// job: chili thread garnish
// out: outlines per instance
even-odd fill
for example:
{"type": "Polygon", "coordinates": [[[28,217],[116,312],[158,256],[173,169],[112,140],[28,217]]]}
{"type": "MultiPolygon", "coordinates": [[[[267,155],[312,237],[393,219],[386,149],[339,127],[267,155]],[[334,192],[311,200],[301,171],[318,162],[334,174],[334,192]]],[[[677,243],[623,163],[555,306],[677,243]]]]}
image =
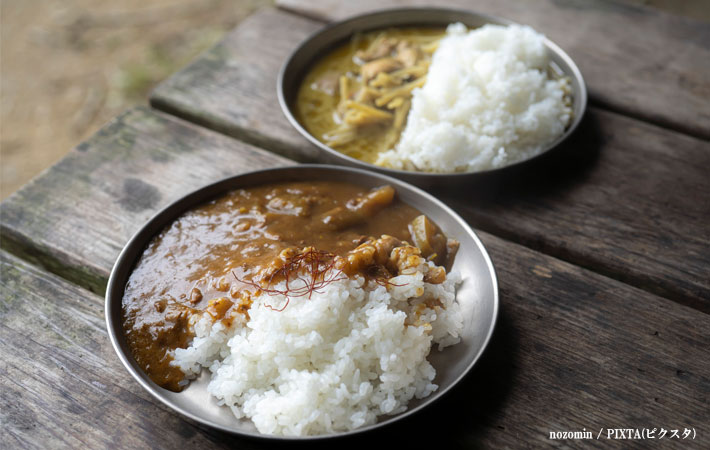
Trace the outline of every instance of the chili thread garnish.
{"type": "MultiPolygon", "coordinates": [[[[233,270],[232,274],[237,281],[252,287],[258,292],[263,292],[272,295],[283,295],[286,300],[281,309],[268,304],[263,305],[275,312],[282,312],[288,305],[292,298],[303,297],[310,299],[314,293],[322,293],[324,287],[334,282],[347,279],[347,274],[336,267],[336,254],[308,247],[303,251],[287,259],[282,266],[274,270],[267,276],[258,281],[250,279],[240,279],[233,270]],[[286,286],[282,289],[271,287],[280,281],[284,281],[286,286]],[[302,281],[298,286],[293,286],[296,280],[302,281]]],[[[407,283],[399,284],[390,281],[390,275],[385,268],[374,265],[366,268],[364,275],[378,284],[385,287],[392,286],[403,286],[407,283]]]]}
{"type": "Polygon", "coordinates": [[[232,271],[233,276],[240,282],[253,287],[259,291],[272,295],[282,295],[287,300],[280,309],[266,303],[264,306],[274,311],[280,312],[284,310],[292,298],[303,297],[311,298],[314,292],[321,293],[323,288],[331,283],[348,278],[346,274],[340,270],[335,268],[335,255],[329,252],[307,248],[306,250],[288,259],[283,266],[275,270],[259,282],[252,280],[241,279],[232,271]],[[273,288],[272,286],[282,280],[286,283],[284,289],[273,288]],[[295,280],[301,280],[300,285],[294,286],[295,280]]]}

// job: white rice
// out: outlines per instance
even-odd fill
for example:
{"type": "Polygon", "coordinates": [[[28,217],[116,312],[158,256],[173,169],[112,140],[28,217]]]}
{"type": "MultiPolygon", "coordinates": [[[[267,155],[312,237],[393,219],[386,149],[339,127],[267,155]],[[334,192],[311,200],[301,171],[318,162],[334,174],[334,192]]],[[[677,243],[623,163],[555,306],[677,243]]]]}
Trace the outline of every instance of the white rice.
{"type": "Polygon", "coordinates": [[[363,277],[336,281],[307,297],[292,298],[282,311],[274,311],[284,305],[285,297],[262,294],[253,298],[249,321],[235,322],[229,330],[219,321],[214,324],[206,313],[195,325],[196,336],[189,348],[174,351],[174,361],[191,379],[205,366],[213,373],[208,390],[220,403],[229,406],[237,418],[249,417],[261,433],[293,436],[321,434],[351,430],[375,422],[378,416],[403,412],[410,399],[426,397],[438,388],[434,383],[435,370],[426,359],[433,342],[441,349],[459,342],[462,328],[462,316],[455,298],[455,288],[460,279],[457,273],[450,273],[444,283],[436,285],[423,282],[423,274],[428,268],[422,264],[415,273],[392,278],[389,288],[372,283],[366,286],[363,277]],[[439,298],[440,306],[429,301],[430,309],[423,301],[439,298]]]}
{"type": "Polygon", "coordinates": [[[377,164],[398,169],[434,172],[471,172],[498,168],[533,157],[563,133],[571,117],[569,79],[548,79],[547,70],[550,62],[543,35],[526,26],[513,25],[509,26],[489,25],[469,31],[461,23],[450,25],[433,57],[424,86],[413,92],[412,105],[404,131],[395,149],[380,154],[377,164]]]}

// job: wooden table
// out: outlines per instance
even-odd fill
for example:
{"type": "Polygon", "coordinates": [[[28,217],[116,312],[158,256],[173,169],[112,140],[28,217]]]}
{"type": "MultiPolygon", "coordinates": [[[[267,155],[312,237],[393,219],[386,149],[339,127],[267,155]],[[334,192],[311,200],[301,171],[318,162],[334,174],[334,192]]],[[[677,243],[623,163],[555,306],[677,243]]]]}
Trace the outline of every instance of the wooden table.
{"type": "MultiPolygon", "coordinates": [[[[360,446],[395,437],[400,446],[485,447],[589,446],[709,448],[710,436],[710,25],[609,1],[446,0],[449,5],[502,16],[531,25],[558,43],[580,66],[589,88],[592,105],[568,152],[495,184],[435,193],[470,222],[490,252],[500,283],[501,310],[495,336],[483,360],[455,391],[413,419],[356,439],[360,446]],[[655,440],[550,440],[550,432],[590,431],[604,439],[609,428],[656,429],[655,440]],[[694,430],[696,439],[681,437],[686,428],[694,430]]],[[[298,42],[327,22],[366,10],[404,4],[395,0],[359,0],[355,2],[280,0],[277,8],[264,9],[249,17],[215,47],[159,86],[149,104],[126,112],[1,204],[0,443],[12,448],[175,448],[184,446],[261,448],[269,443],[223,435],[175,415],[145,393],[121,365],[108,340],[104,323],[102,294],[113,263],[130,236],[157,211],[185,193],[223,177],[255,169],[315,160],[314,148],[290,127],[276,102],[275,79],[282,62],[298,42]]]]}

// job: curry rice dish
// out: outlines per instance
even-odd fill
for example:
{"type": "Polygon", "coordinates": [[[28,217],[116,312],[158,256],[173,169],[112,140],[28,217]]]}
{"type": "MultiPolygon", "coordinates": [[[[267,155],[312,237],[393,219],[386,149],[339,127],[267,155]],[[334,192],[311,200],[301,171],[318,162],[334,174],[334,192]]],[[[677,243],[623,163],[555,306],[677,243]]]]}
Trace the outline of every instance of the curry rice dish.
{"type": "Polygon", "coordinates": [[[436,225],[417,210],[399,200],[391,185],[369,190],[342,182],[290,182],[239,189],[182,215],[149,243],[129,279],[123,299],[123,327],[131,352],[141,368],[160,386],[173,391],[183,390],[204,367],[213,372],[209,390],[219,404],[229,406],[237,418],[250,417],[261,433],[290,435],[319,434],[353,429],[376,421],[380,415],[402,412],[410,398],[427,396],[436,389],[434,368],[425,360],[433,343],[441,348],[459,342],[463,322],[454,296],[458,275],[449,272],[459,243],[446,237],[436,225]]]}
{"type": "Polygon", "coordinates": [[[443,29],[413,28],[386,29],[354,35],[350,42],[333,51],[314,64],[300,86],[295,105],[297,117],[310,134],[331,148],[356,159],[390,169],[436,173],[474,172],[500,168],[535,157],[565,132],[572,120],[572,91],[569,77],[562,75],[553,64],[543,35],[526,26],[516,25],[505,26],[488,24],[470,31],[460,22],[443,29]]]}

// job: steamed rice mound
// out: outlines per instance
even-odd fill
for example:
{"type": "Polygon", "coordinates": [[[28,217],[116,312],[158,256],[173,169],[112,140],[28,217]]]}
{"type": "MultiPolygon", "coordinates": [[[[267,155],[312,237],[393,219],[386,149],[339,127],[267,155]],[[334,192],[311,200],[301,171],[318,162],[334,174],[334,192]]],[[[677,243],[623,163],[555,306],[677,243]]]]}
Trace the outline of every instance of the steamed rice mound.
{"type": "Polygon", "coordinates": [[[550,62],[543,36],[527,26],[513,25],[509,26],[489,25],[469,31],[461,23],[450,25],[433,57],[424,86],[414,91],[406,126],[396,147],[380,154],[375,164],[397,169],[444,173],[481,171],[498,168],[528,159],[538,154],[550,143],[562,135],[571,118],[569,79],[549,79],[547,73],[550,62]]]}
{"type": "Polygon", "coordinates": [[[208,390],[221,404],[229,406],[237,418],[249,417],[261,433],[293,436],[321,434],[346,431],[376,422],[378,416],[401,413],[412,398],[424,398],[438,388],[433,382],[436,372],[426,358],[433,343],[440,348],[459,342],[462,328],[462,317],[455,295],[456,284],[461,281],[456,273],[450,273],[442,284],[424,282],[425,273],[435,265],[425,262],[415,269],[392,278],[387,286],[365,281],[361,276],[341,279],[329,284],[310,298],[294,298],[280,311],[286,299],[282,296],[263,293],[254,297],[248,320],[235,321],[229,329],[220,321],[213,323],[207,315],[195,323],[195,338],[188,348],[175,350],[174,360],[188,377],[193,377],[207,366],[213,375],[208,390]]]}

